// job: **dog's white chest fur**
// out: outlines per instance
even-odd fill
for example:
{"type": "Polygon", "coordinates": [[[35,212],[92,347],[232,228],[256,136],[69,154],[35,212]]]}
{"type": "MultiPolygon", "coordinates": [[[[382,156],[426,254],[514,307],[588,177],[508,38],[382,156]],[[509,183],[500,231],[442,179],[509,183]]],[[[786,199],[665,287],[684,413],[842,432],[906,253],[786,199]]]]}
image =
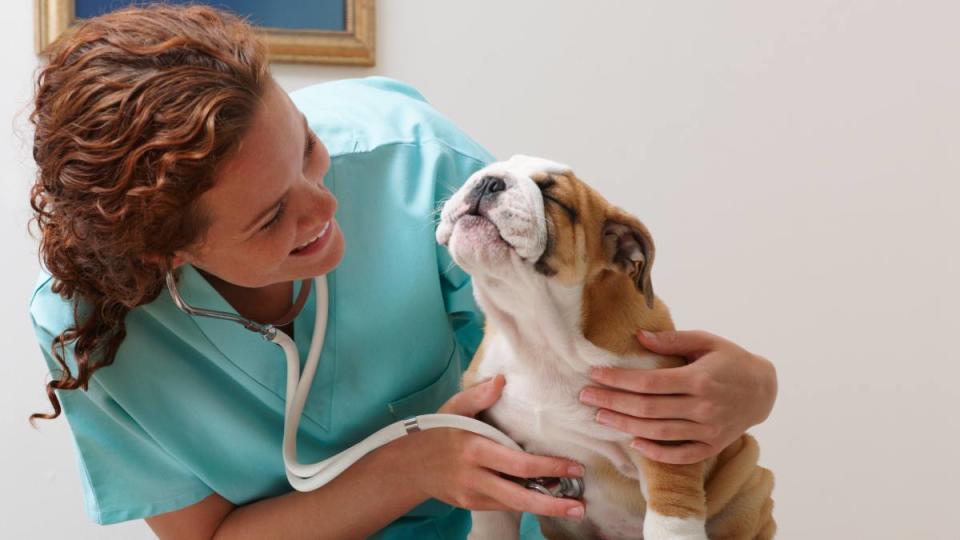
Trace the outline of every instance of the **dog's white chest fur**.
{"type": "MultiPolygon", "coordinates": [[[[528,452],[534,454],[566,457],[588,465],[584,479],[585,489],[583,499],[588,509],[589,527],[600,527],[604,538],[642,538],[643,521],[641,516],[630,514],[620,501],[614,501],[605,493],[589,465],[598,463],[598,455],[612,463],[623,475],[634,479],[645,488],[642,474],[624,452],[629,435],[597,423],[594,418],[596,409],[581,404],[578,399],[579,391],[591,381],[586,376],[567,371],[562,360],[551,356],[554,352],[544,348],[515,346],[502,333],[487,342],[479,365],[477,376],[483,378],[504,374],[506,382],[502,396],[495,405],[485,412],[486,419],[510,436],[528,452]]],[[[649,359],[630,359],[631,367],[655,367],[656,356],[651,354],[649,359]]],[[[571,533],[578,535],[577,526],[570,521],[571,533]]]]}
{"type": "Polygon", "coordinates": [[[623,452],[619,444],[631,438],[627,435],[597,423],[594,418],[596,409],[581,404],[578,400],[579,391],[591,382],[587,377],[572,373],[561,373],[558,367],[559,359],[551,358],[552,350],[518,350],[501,334],[487,344],[479,367],[477,375],[481,378],[504,374],[506,382],[501,399],[486,412],[487,417],[529,452],[550,455],[561,455],[582,461],[600,454],[606,457],[625,475],[637,478],[636,468],[623,452]]]}

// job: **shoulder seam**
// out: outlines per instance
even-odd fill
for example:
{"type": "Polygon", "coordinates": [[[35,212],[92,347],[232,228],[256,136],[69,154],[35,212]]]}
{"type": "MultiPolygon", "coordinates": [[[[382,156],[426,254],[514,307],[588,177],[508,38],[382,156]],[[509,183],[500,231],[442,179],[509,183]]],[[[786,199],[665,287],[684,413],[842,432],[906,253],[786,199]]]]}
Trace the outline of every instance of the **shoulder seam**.
{"type": "Polygon", "coordinates": [[[37,286],[36,287],[32,294],[29,302],[28,307],[32,308],[33,304],[38,293],[52,280],[53,280],[53,276],[48,276],[47,279],[37,286]]]}
{"type": "Polygon", "coordinates": [[[357,150],[355,143],[353,151],[339,153],[331,156],[331,159],[353,155],[372,153],[385,147],[409,145],[411,146],[428,143],[435,143],[445,147],[457,154],[461,156],[472,160],[482,165],[486,165],[488,161],[473,155],[452,145],[440,138],[431,138],[413,141],[392,141],[379,144],[370,149],[362,150],[357,150]]]}

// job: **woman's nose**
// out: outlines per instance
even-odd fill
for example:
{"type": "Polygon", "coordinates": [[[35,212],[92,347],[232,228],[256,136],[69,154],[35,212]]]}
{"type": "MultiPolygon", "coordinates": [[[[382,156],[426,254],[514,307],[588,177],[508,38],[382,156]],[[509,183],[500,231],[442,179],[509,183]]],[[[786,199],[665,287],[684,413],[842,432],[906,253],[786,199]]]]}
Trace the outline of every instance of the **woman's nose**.
{"type": "Polygon", "coordinates": [[[302,228],[310,230],[318,228],[323,224],[333,219],[338,205],[336,198],[326,187],[321,184],[315,184],[302,196],[306,199],[302,214],[300,219],[302,228]]]}

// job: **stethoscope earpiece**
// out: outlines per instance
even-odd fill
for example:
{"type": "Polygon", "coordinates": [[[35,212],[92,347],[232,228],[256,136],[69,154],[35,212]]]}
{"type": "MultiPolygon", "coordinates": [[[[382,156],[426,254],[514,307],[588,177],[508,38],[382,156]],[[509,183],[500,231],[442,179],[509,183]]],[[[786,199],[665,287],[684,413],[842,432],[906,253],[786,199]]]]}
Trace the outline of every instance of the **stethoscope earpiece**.
{"type": "Polygon", "coordinates": [[[190,315],[197,316],[202,316],[231,321],[240,324],[249,330],[260,334],[268,341],[274,341],[277,331],[272,325],[266,324],[261,324],[238,315],[226,312],[201,308],[197,308],[187,303],[180,294],[174,277],[172,271],[168,271],[165,276],[167,288],[176,306],[182,311],[190,315]]]}

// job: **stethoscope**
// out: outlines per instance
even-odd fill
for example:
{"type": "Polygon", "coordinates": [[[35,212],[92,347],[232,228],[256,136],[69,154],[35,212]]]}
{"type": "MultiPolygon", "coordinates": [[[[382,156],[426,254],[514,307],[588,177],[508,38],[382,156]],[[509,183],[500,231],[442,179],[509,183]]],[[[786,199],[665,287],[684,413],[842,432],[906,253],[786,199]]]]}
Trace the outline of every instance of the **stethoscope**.
{"type": "MultiPolygon", "coordinates": [[[[317,297],[314,333],[302,373],[300,372],[299,357],[295,342],[286,334],[270,324],[261,324],[231,313],[193,307],[180,296],[172,271],[166,273],[166,285],[176,306],[189,315],[209,317],[237,322],[250,331],[258,333],[267,341],[279,345],[285,352],[287,363],[287,378],[282,450],[287,479],[292,487],[299,491],[311,491],[324,486],[368,453],[403,436],[423,430],[438,428],[458,428],[481,435],[510,448],[523,451],[518,444],[493,426],[469,417],[451,414],[426,414],[399,421],[384,427],[343,452],[319,462],[303,464],[297,461],[296,436],[324,342],[327,319],[328,293],[326,275],[314,277],[317,297]]],[[[506,477],[534,490],[555,497],[580,498],[584,490],[582,478],[545,478],[527,479],[506,477]]]]}

